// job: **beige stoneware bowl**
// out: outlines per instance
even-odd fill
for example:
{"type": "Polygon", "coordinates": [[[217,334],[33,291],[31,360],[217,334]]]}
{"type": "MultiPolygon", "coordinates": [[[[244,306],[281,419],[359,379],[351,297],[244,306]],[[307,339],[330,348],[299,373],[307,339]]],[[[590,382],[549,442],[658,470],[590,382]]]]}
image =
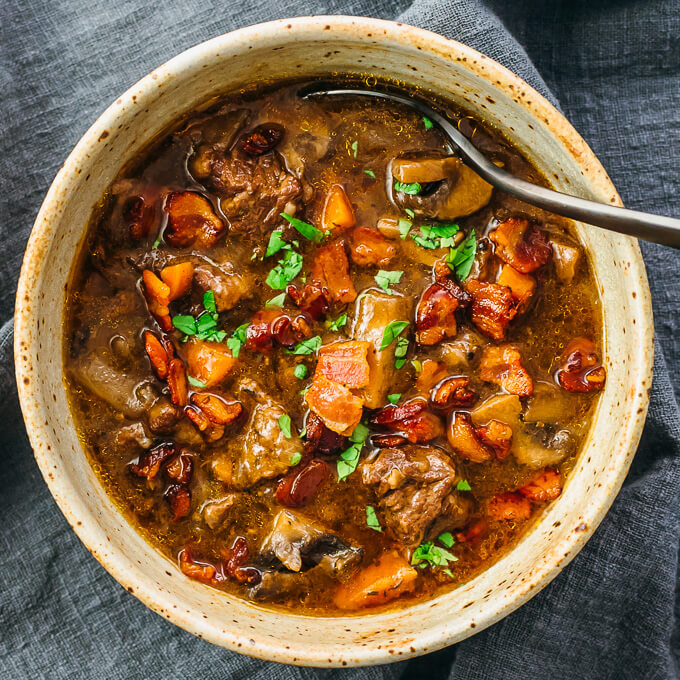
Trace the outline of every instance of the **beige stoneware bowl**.
{"type": "Polygon", "coordinates": [[[265,78],[310,77],[349,72],[384,75],[431,90],[501,129],[562,190],[591,199],[620,204],[620,199],[597,158],[561,114],[519,78],[495,62],[464,45],[420,29],[375,19],[333,16],[283,20],[250,27],[224,35],[190,49],[148,75],[112,104],[82,138],[55,178],[34,225],[23,264],[16,301],[15,334],[16,374],[24,417],[37,462],[56,502],[86,547],[123,586],[160,615],[200,637],[233,650],[274,661],[317,666],[365,665],[394,661],[429,652],[461,640],[505,617],[549,583],[586,543],[616,496],[636,449],[646,413],[652,366],[652,324],[649,289],[636,241],[580,225],[577,232],[592,260],[604,310],[604,350],[608,377],[588,438],[561,497],[548,507],[541,520],[513,550],[480,576],[450,593],[391,612],[319,619],[263,609],[185,578],[175,566],[142,539],[109,500],[91,468],[76,433],[62,378],[62,336],[64,300],[71,268],[92,209],[123,164],[169,124],[213,96],[265,78]]]}

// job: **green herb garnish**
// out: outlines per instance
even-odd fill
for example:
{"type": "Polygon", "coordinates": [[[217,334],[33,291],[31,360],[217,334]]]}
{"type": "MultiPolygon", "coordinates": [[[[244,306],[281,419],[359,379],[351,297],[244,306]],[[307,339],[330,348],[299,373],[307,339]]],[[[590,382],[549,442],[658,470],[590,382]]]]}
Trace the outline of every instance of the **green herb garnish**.
{"type": "Polygon", "coordinates": [[[246,341],[246,333],[249,323],[244,323],[238,327],[233,331],[231,336],[226,343],[231,351],[234,358],[238,358],[242,345],[244,345],[246,341]]]}
{"type": "Polygon", "coordinates": [[[468,481],[466,480],[461,480],[457,483],[456,488],[456,490],[461,491],[471,491],[471,487],[468,481]]]}
{"type": "Polygon", "coordinates": [[[400,394],[402,393],[395,393],[387,396],[388,401],[392,404],[397,404],[402,395],[400,394]]]}
{"type": "Polygon", "coordinates": [[[477,245],[475,230],[473,229],[465,239],[456,248],[451,248],[447,257],[447,262],[450,268],[456,275],[459,280],[463,281],[469,276],[475,257],[477,245]]]}
{"type": "Polygon", "coordinates": [[[204,311],[196,318],[190,315],[177,315],[172,318],[173,327],[185,334],[181,341],[186,341],[190,336],[194,336],[200,340],[222,342],[226,336],[226,331],[217,330],[218,316],[215,299],[213,291],[209,290],[204,293],[203,300],[204,311]]]}
{"type": "Polygon", "coordinates": [[[315,336],[299,343],[291,350],[287,352],[296,355],[306,355],[315,354],[319,349],[321,347],[322,341],[320,336],[315,336]]]}
{"type": "Polygon", "coordinates": [[[447,548],[451,548],[454,545],[455,541],[452,534],[449,532],[444,532],[438,536],[438,540],[447,548]]]}
{"type": "Polygon", "coordinates": [[[282,235],[283,231],[277,230],[271,233],[264,257],[269,257],[282,249],[286,248],[290,249],[290,244],[283,240],[282,235]]]}
{"type": "Polygon", "coordinates": [[[177,315],[172,318],[173,326],[178,330],[188,336],[194,335],[197,333],[196,320],[193,316],[187,315],[177,315]]]}
{"type": "Polygon", "coordinates": [[[286,296],[286,292],[284,292],[270,299],[265,302],[265,308],[267,309],[278,308],[282,308],[284,304],[286,296]]]}
{"type": "Polygon", "coordinates": [[[302,454],[299,452],[295,452],[290,458],[290,464],[291,466],[295,466],[299,464],[302,458],[302,454]]]}
{"type": "Polygon", "coordinates": [[[187,379],[190,385],[200,388],[205,388],[207,385],[201,381],[189,375],[187,375],[187,379]]]}
{"type": "Polygon", "coordinates": [[[350,447],[340,454],[340,458],[337,462],[338,481],[342,481],[355,471],[358,464],[361,451],[369,434],[369,428],[361,423],[356,426],[349,439],[352,443],[350,447]]]}
{"type": "Polygon", "coordinates": [[[374,508],[370,505],[366,507],[366,523],[368,527],[379,532],[383,532],[381,527],[374,508]]]}
{"type": "Polygon", "coordinates": [[[323,232],[312,225],[285,213],[281,213],[280,216],[287,220],[302,236],[314,242],[320,242],[323,238],[323,232]]]}
{"type": "MultiPolygon", "coordinates": [[[[454,562],[459,561],[457,557],[444,548],[435,545],[431,540],[423,543],[416,548],[411,559],[411,564],[419,568],[423,569],[428,566],[433,567],[440,566],[448,568],[449,562],[454,562]]],[[[452,573],[444,569],[445,573],[452,577],[452,573]]]]}
{"type": "Polygon", "coordinates": [[[400,270],[388,271],[384,270],[380,270],[375,276],[374,279],[381,289],[390,294],[392,293],[392,289],[390,288],[390,284],[396,284],[400,282],[404,272],[400,270]]]}
{"type": "Polygon", "coordinates": [[[291,426],[291,420],[289,414],[282,414],[278,419],[278,424],[281,431],[288,440],[292,437],[291,426]]]}
{"type": "Polygon", "coordinates": [[[409,325],[409,321],[392,321],[385,327],[380,347],[380,351],[386,349],[409,325]]]}
{"type": "Polygon", "coordinates": [[[347,314],[343,313],[335,320],[326,320],[325,325],[329,330],[337,332],[346,325],[347,321],[347,314]]]}
{"type": "Polygon", "coordinates": [[[403,183],[395,179],[394,183],[394,187],[395,191],[403,193],[409,195],[418,195],[421,190],[421,183],[403,183]]]}
{"type": "Polygon", "coordinates": [[[411,236],[418,245],[427,249],[434,249],[454,246],[454,241],[453,237],[459,230],[458,224],[445,224],[443,225],[422,225],[419,229],[419,233],[412,231],[411,236]]]}
{"type": "Polygon", "coordinates": [[[421,361],[415,359],[411,361],[411,364],[417,373],[420,373],[422,370],[422,365],[421,361]]]}
{"type": "Polygon", "coordinates": [[[375,179],[375,174],[372,170],[368,169],[365,169],[367,170],[362,171],[370,177],[375,179]]]}
{"type": "Polygon", "coordinates": [[[395,367],[397,370],[401,369],[404,365],[406,360],[405,359],[408,350],[409,342],[407,338],[403,337],[398,337],[395,348],[395,367]]]}
{"type": "Polygon", "coordinates": [[[159,234],[152,245],[152,249],[157,249],[159,246],[161,242],[161,236],[159,232],[159,234]]]}
{"type": "Polygon", "coordinates": [[[433,125],[433,123],[428,117],[424,116],[423,115],[422,119],[425,129],[428,130],[432,129],[433,125]]]}
{"type": "Polygon", "coordinates": [[[405,239],[413,225],[412,221],[403,218],[398,219],[398,229],[402,240],[405,239]]]}
{"type": "Polygon", "coordinates": [[[352,151],[354,158],[357,158],[358,150],[358,142],[359,141],[355,140],[351,143],[350,147],[352,151]]]}
{"type": "Polygon", "coordinates": [[[405,208],[404,211],[411,219],[414,219],[415,218],[415,214],[413,210],[409,208],[405,208]]]}
{"type": "Polygon", "coordinates": [[[302,268],[303,260],[302,256],[298,253],[292,250],[286,250],[283,259],[279,260],[278,265],[271,270],[268,275],[266,281],[267,285],[276,290],[283,290],[298,275],[302,268]]]}
{"type": "Polygon", "coordinates": [[[294,370],[294,376],[301,380],[307,376],[308,370],[305,364],[297,364],[294,370]]]}

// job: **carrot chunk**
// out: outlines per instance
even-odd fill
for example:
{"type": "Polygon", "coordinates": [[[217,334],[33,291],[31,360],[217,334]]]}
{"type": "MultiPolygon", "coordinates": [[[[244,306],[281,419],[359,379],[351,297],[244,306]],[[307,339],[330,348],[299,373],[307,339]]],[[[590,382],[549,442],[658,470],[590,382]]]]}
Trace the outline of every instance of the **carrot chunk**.
{"type": "Polygon", "coordinates": [[[518,348],[513,345],[486,346],[481,357],[480,369],[480,376],[482,380],[496,384],[510,394],[515,394],[521,397],[527,397],[533,395],[533,380],[522,364],[522,358],[518,348]]]}
{"type": "Polygon", "coordinates": [[[527,307],[536,289],[536,281],[532,276],[519,272],[509,265],[505,264],[502,268],[497,280],[497,283],[510,289],[517,304],[518,312],[523,312],[527,307]]]}
{"type": "Polygon", "coordinates": [[[562,491],[562,486],[560,474],[558,471],[551,469],[546,469],[542,471],[527,484],[518,490],[523,496],[534,502],[541,502],[553,500],[559,497],[562,491]]]}
{"type": "Polygon", "coordinates": [[[148,297],[157,302],[160,306],[167,307],[170,302],[170,287],[159,278],[150,270],[144,270],[142,274],[145,289],[148,297]]]}
{"type": "Polygon", "coordinates": [[[169,289],[169,300],[172,301],[184,295],[190,290],[193,279],[194,265],[190,262],[186,262],[169,266],[162,269],[159,276],[169,289]]]}
{"type": "Polygon", "coordinates": [[[531,504],[529,500],[519,493],[515,492],[504,492],[494,496],[489,502],[488,507],[489,516],[498,521],[526,520],[531,516],[531,504]]]}
{"type": "Polygon", "coordinates": [[[169,360],[168,353],[155,335],[149,331],[144,331],[145,350],[149,358],[152,368],[159,379],[163,380],[167,378],[169,365],[169,360]]]}
{"type": "Polygon", "coordinates": [[[322,225],[323,231],[340,232],[353,227],[356,223],[353,209],[344,189],[341,185],[336,184],[331,187],[328,193],[325,202],[322,219],[322,225]]]}
{"type": "Polygon", "coordinates": [[[182,248],[192,246],[204,248],[212,247],[225,229],[225,224],[215,213],[209,200],[196,192],[170,192],[165,206],[169,216],[168,226],[164,234],[165,240],[173,247],[182,248]]]}
{"type": "Polygon", "coordinates": [[[231,352],[223,343],[204,341],[193,339],[188,343],[186,357],[190,375],[203,383],[207,387],[212,387],[222,382],[232,371],[237,360],[232,356],[231,352]]]}
{"type": "Polygon", "coordinates": [[[334,432],[343,435],[351,434],[360,421],[362,415],[363,399],[353,394],[347,387],[329,380],[322,373],[316,374],[311,386],[306,393],[305,398],[307,404],[312,411],[318,415],[327,427],[334,432]]]}
{"type": "Polygon", "coordinates": [[[369,343],[364,341],[350,341],[323,346],[319,351],[316,371],[332,381],[341,384],[350,389],[358,389],[369,385],[369,365],[367,359],[367,354],[369,347],[369,343]]]}
{"type": "Polygon", "coordinates": [[[319,284],[321,288],[327,290],[331,302],[343,304],[353,302],[357,295],[351,278],[349,274],[349,264],[345,250],[345,242],[340,240],[331,243],[319,249],[316,254],[310,278],[315,283],[319,284]]]}
{"type": "Polygon", "coordinates": [[[350,581],[339,586],[334,595],[334,602],[337,607],[344,610],[354,610],[365,607],[380,605],[397,598],[413,590],[417,576],[417,571],[402,557],[395,552],[388,552],[383,554],[376,563],[363,569],[350,581]]]}

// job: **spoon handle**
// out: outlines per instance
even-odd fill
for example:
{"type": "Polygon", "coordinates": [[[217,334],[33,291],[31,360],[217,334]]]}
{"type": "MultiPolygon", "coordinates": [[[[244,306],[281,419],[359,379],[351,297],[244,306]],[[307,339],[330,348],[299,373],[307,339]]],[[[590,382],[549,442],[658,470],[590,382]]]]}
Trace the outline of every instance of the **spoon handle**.
{"type": "Polygon", "coordinates": [[[558,215],[617,232],[675,248],[680,248],[680,219],[637,211],[576,197],[539,186],[516,177],[492,163],[446,118],[421,101],[392,93],[354,88],[340,88],[329,83],[319,82],[303,88],[299,94],[303,98],[330,95],[364,95],[394,101],[413,108],[436,124],[458,150],[463,161],[491,185],[527,203],[558,215]]]}

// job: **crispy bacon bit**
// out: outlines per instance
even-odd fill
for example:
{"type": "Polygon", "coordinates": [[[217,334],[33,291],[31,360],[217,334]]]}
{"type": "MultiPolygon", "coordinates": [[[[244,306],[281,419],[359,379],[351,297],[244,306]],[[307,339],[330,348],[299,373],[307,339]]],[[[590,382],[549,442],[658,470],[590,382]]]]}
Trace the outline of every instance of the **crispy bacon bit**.
{"type": "Polygon", "coordinates": [[[488,533],[488,521],[482,517],[473,521],[460,531],[455,534],[456,541],[460,543],[476,543],[488,533]]]}
{"type": "Polygon", "coordinates": [[[416,379],[416,386],[419,392],[423,394],[428,393],[438,383],[446,377],[447,373],[447,368],[445,364],[429,359],[422,361],[422,368],[416,379]]]}
{"type": "Polygon", "coordinates": [[[170,361],[169,366],[167,380],[170,391],[171,402],[176,406],[183,407],[187,405],[188,401],[188,386],[184,364],[180,359],[176,358],[170,361]]]}
{"type": "Polygon", "coordinates": [[[441,259],[436,261],[433,266],[433,275],[435,282],[442,284],[449,279],[451,273],[451,269],[445,259],[441,259]]]}
{"type": "Polygon", "coordinates": [[[149,358],[153,370],[157,377],[162,380],[166,379],[168,375],[169,365],[169,360],[168,353],[155,335],[149,331],[145,331],[144,336],[145,350],[149,358]]]}
{"type": "Polygon", "coordinates": [[[193,556],[189,548],[185,547],[179,554],[179,564],[181,572],[188,577],[206,584],[214,585],[223,580],[214,565],[209,563],[196,561],[193,556]]]}
{"type": "Polygon", "coordinates": [[[251,566],[245,566],[249,555],[249,551],[246,539],[240,535],[235,540],[231,548],[222,551],[222,555],[225,561],[224,567],[224,571],[227,576],[242,583],[246,583],[252,585],[259,583],[261,579],[261,574],[259,570],[251,566]]]}
{"type": "Polygon", "coordinates": [[[191,507],[191,493],[187,485],[181,484],[172,484],[165,492],[164,497],[170,505],[173,515],[173,521],[177,521],[185,517],[189,514],[191,507]]]}
{"type": "Polygon", "coordinates": [[[464,376],[457,376],[444,379],[432,390],[430,397],[430,403],[432,407],[438,410],[446,411],[455,408],[468,407],[476,400],[477,396],[473,390],[469,389],[470,381],[468,377],[464,376]]]}
{"type": "Polygon", "coordinates": [[[352,206],[342,186],[336,184],[331,187],[325,201],[322,218],[322,228],[324,232],[328,231],[336,233],[339,233],[354,226],[356,222],[352,206]]]}
{"type": "Polygon", "coordinates": [[[150,481],[156,478],[163,464],[170,458],[176,454],[176,450],[174,444],[170,443],[164,443],[145,451],[141,454],[136,462],[132,462],[128,464],[128,469],[138,477],[142,477],[150,481]]]}
{"type": "Polygon", "coordinates": [[[346,253],[344,240],[337,240],[319,249],[316,254],[314,263],[310,277],[311,281],[327,291],[330,301],[335,304],[346,304],[354,301],[357,295],[351,278],[349,274],[349,264],[346,253]]]}
{"type": "Polygon", "coordinates": [[[161,280],[169,287],[169,300],[172,301],[186,294],[190,289],[192,284],[194,271],[194,266],[192,262],[185,262],[165,267],[161,270],[160,275],[161,280]]]}
{"type": "Polygon", "coordinates": [[[243,151],[249,155],[254,156],[259,156],[270,151],[277,146],[283,137],[284,130],[282,126],[274,123],[267,123],[258,126],[247,136],[243,144],[243,151]]]}
{"type": "Polygon", "coordinates": [[[300,507],[307,504],[330,475],[330,469],[327,463],[319,458],[310,460],[306,465],[299,465],[292,469],[282,478],[277,487],[275,495],[277,501],[281,504],[288,507],[300,507]]]}
{"type": "Polygon", "coordinates": [[[193,406],[189,406],[184,409],[184,413],[201,433],[206,441],[211,442],[219,440],[224,434],[225,427],[212,422],[204,412],[197,407],[193,406]]]}
{"type": "Polygon", "coordinates": [[[350,435],[361,420],[363,405],[363,399],[353,394],[348,388],[329,380],[322,374],[315,374],[312,384],[306,393],[305,400],[308,406],[324,423],[332,431],[345,436],[350,435]]]}
{"type": "Polygon", "coordinates": [[[528,519],[531,514],[531,505],[530,501],[519,493],[515,492],[503,492],[494,496],[488,503],[488,512],[492,519],[499,521],[520,521],[528,519]]]}
{"type": "Polygon", "coordinates": [[[366,227],[355,227],[350,235],[350,255],[353,262],[360,266],[373,266],[384,267],[388,266],[396,254],[396,249],[377,229],[366,227]]]}
{"type": "Polygon", "coordinates": [[[441,420],[434,414],[427,410],[427,401],[418,398],[401,405],[386,406],[375,414],[371,419],[371,423],[384,426],[393,431],[403,433],[410,443],[424,443],[443,435],[444,429],[441,420]]]}
{"type": "Polygon", "coordinates": [[[207,387],[212,387],[219,384],[225,380],[233,370],[237,362],[228,348],[224,343],[204,341],[193,338],[186,344],[186,356],[188,368],[190,375],[201,382],[207,387]]]}
{"type": "Polygon", "coordinates": [[[193,471],[193,456],[186,450],[182,450],[177,456],[173,458],[166,464],[165,471],[169,478],[180,484],[188,485],[192,479],[193,471]]]}
{"type": "Polygon", "coordinates": [[[303,451],[306,454],[312,454],[318,452],[326,455],[336,453],[346,448],[346,438],[332,431],[326,427],[321,419],[315,414],[310,412],[305,422],[306,433],[303,451]]]}
{"type": "Polygon", "coordinates": [[[497,284],[509,288],[516,303],[517,307],[519,313],[523,312],[527,307],[536,289],[536,281],[532,276],[525,274],[519,272],[509,265],[504,265],[502,268],[497,280],[497,284]]]}
{"type": "Polygon", "coordinates": [[[233,424],[241,415],[243,411],[243,406],[239,401],[227,402],[216,395],[203,393],[193,393],[191,396],[191,403],[199,408],[214,423],[218,425],[225,426],[233,424]]]}
{"type": "Polygon", "coordinates": [[[169,194],[166,203],[166,210],[169,216],[168,225],[164,233],[165,240],[173,247],[182,248],[191,246],[199,248],[208,248],[214,245],[225,229],[225,224],[215,213],[211,203],[208,199],[198,193],[186,191],[184,192],[173,192],[169,194]]]}
{"type": "Polygon", "coordinates": [[[457,329],[455,312],[460,305],[459,301],[453,293],[441,284],[433,283],[423,293],[418,304],[415,318],[417,331],[416,336],[417,342],[422,345],[433,345],[445,339],[456,337],[457,329]]]}
{"type": "Polygon", "coordinates": [[[258,352],[268,352],[273,348],[275,343],[285,347],[292,347],[295,343],[311,337],[311,327],[304,315],[299,315],[293,318],[289,315],[279,310],[274,309],[268,310],[264,309],[257,312],[252,318],[246,332],[246,347],[249,351],[258,352]]]}
{"type": "Polygon", "coordinates": [[[517,313],[517,306],[510,289],[495,283],[482,282],[472,278],[467,284],[467,290],[472,296],[472,302],[470,310],[472,320],[482,333],[496,340],[501,340],[505,338],[506,329],[517,313]]]}
{"type": "Polygon", "coordinates": [[[493,449],[499,461],[504,461],[510,451],[513,432],[511,427],[506,424],[496,420],[492,420],[486,425],[475,429],[476,436],[485,444],[493,449]]]}
{"type": "Polygon", "coordinates": [[[449,422],[447,430],[447,438],[450,445],[455,452],[462,457],[472,462],[479,463],[489,460],[493,457],[493,453],[491,449],[480,440],[471,422],[469,414],[462,412],[455,412],[452,416],[449,422]]]}
{"type": "Polygon", "coordinates": [[[568,344],[560,358],[561,365],[556,374],[556,380],[561,387],[570,392],[589,392],[599,390],[605,385],[606,374],[596,351],[595,345],[590,339],[583,337],[577,337],[568,344]]]}
{"type": "Polygon", "coordinates": [[[129,226],[130,236],[138,241],[149,236],[150,229],[155,219],[155,207],[153,203],[138,195],[129,198],[124,205],[122,212],[122,216],[129,226]]]}
{"type": "Polygon", "coordinates": [[[534,502],[542,502],[554,500],[559,497],[562,491],[561,475],[558,471],[551,469],[546,469],[542,471],[527,484],[518,490],[523,496],[534,502]]]}
{"type": "Polygon", "coordinates": [[[522,397],[527,397],[533,395],[533,383],[532,379],[522,364],[522,359],[519,349],[513,345],[500,345],[498,346],[486,346],[483,351],[480,364],[480,376],[483,381],[495,383],[507,392],[522,397]]]}
{"type": "Polygon", "coordinates": [[[332,381],[341,384],[350,389],[358,389],[369,385],[369,366],[367,358],[369,343],[364,341],[348,341],[324,346],[319,349],[316,371],[332,381]]]}
{"type": "Polygon", "coordinates": [[[326,316],[330,307],[330,303],[327,290],[314,283],[307,283],[302,290],[293,284],[289,285],[286,291],[296,306],[316,321],[323,320],[326,316]]]}
{"type": "Polygon", "coordinates": [[[500,223],[495,230],[490,233],[489,237],[496,245],[495,254],[503,261],[522,273],[530,273],[549,262],[552,256],[552,248],[546,234],[526,219],[518,218],[510,218],[500,223]]]}
{"type": "Polygon", "coordinates": [[[394,448],[405,445],[408,441],[407,437],[397,434],[375,434],[371,436],[371,440],[372,445],[378,448],[394,448]]]}

